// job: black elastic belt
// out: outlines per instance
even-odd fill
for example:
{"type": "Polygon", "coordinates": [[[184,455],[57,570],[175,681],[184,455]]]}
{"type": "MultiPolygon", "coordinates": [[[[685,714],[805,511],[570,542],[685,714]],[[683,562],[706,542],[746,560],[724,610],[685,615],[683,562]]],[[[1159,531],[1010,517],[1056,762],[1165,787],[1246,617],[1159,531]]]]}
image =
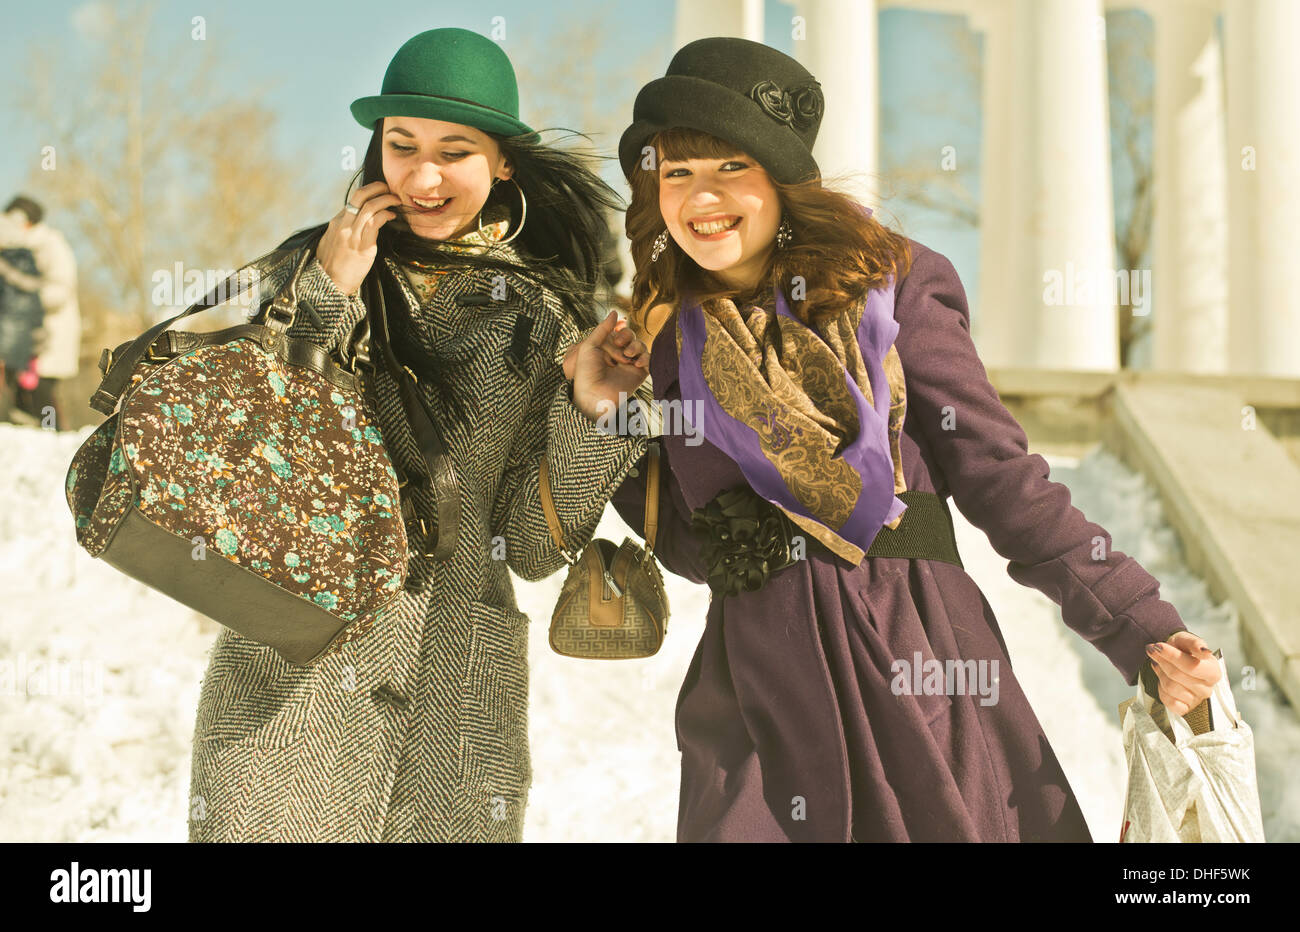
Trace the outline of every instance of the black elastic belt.
{"type": "Polygon", "coordinates": [[[882,527],[866,552],[866,557],[883,557],[936,560],[951,563],[964,568],[957,550],[953,524],[946,500],[934,493],[921,491],[905,491],[897,495],[907,506],[897,529],[882,527]]]}
{"type": "MultiPolygon", "coordinates": [[[[708,584],[716,594],[733,594],[760,589],[772,574],[795,563],[794,538],[803,537],[806,550],[830,555],[831,551],[792,521],[784,512],[744,485],[720,492],[714,499],[692,513],[691,526],[701,540],[701,556],[708,568],[708,584]]],[[[933,492],[905,491],[897,495],[907,506],[897,529],[882,527],[864,555],[876,557],[937,560],[963,567],[957,550],[953,525],[945,500],[933,492]]]]}

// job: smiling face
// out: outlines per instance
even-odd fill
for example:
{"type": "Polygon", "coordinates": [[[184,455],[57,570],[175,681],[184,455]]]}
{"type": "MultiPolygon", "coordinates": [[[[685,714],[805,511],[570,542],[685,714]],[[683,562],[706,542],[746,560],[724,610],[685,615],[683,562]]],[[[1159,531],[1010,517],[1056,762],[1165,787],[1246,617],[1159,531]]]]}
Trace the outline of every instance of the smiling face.
{"type": "Polygon", "coordinates": [[[781,207],[777,192],[766,170],[754,159],[739,153],[726,157],[659,161],[659,208],[670,235],[691,259],[731,287],[747,291],[758,283],[773,247],[781,216],[781,207]]]}
{"type": "Polygon", "coordinates": [[[401,200],[400,212],[414,233],[428,239],[445,240],[465,235],[477,229],[478,215],[487,198],[494,178],[508,179],[512,172],[496,141],[487,134],[471,126],[429,119],[408,117],[386,117],[383,124],[382,160],[385,183],[401,200]]]}

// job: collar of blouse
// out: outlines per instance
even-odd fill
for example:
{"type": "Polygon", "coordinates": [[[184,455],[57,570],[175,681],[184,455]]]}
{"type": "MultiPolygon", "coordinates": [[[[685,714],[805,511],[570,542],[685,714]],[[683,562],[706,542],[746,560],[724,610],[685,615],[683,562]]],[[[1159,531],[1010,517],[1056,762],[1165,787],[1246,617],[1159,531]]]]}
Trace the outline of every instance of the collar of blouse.
{"type": "MultiPolygon", "coordinates": [[[[488,249],[490,244],[498,242],[505,237],[510,221],[508,211],[503,218],[483,225],[482,233],[477,229],[463,236],[446,241],[443,248],[470,254],[484,254],[488,249]]],[[[420,306],[427,304],[434,295],[438,278],[450,271],[435,264],[417,263],[402,266],[402,270],[420,306]]]]}

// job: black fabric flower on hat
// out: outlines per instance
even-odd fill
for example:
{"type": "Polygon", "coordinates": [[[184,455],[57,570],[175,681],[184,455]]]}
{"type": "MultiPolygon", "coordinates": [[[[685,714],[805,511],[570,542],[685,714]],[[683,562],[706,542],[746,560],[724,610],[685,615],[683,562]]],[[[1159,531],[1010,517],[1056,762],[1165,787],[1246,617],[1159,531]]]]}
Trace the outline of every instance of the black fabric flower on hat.
{"type": "Polygon", "coordinates": [[[819,83],[814,82],[783,89],[774,82],[767,79],[754,85],[749,95],[769,117],[778,122],[803,130],[820,120],[824,110],[824,99],[819,83]]]}
{"type": "Polygon", "coordinates": [[[790,524],[781,511],[760,497],[746,485],[720,493],[706,505],[693,511],[691,521],[693,530],[703,538],[701,554],[709,569],[707,581],[713,593],[721,595],[736,595],[743,591],[756,591],[764,585],[771,573],[791,564],[791,539],[790,524]]]}
{"type": "Polygon", "coordinates": [[[793,119],[794,125],[802,129],[815,123],[822,118],[824,111],[824,97],[819,84],[815,83],[791,89],[790,94],[791,103],[794,115],[793,119]]]}

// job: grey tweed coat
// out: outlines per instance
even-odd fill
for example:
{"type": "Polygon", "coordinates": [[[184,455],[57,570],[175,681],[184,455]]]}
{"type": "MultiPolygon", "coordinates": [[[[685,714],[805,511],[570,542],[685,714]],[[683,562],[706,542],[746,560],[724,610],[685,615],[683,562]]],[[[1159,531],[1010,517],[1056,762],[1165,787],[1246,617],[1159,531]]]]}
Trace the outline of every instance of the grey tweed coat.
{"type": "MultiPolygon", "coordinates": [[[[548,532],[538,493],[538,460],[548,455],[556,508],[574,548],[589,541],[609,499],[646,451],[644,439],[604,433],[575,408],[558,359],[579,335],[553,296],[511,279],[512,306],[458,306],[457,295],[490,292],[492,282],[486,271],[447,274],[427,306],[420,307],[403,274],[398,276],[417,323],[422,350],[444,367],[468,420],[442,422],[461,485],[461,531],[453,558],[442,564],[414,554],[409,572],[415,581],[392,613],[366,636],[307,669],[289,665],[270,649],[221,629],[201,689],[193,745],[189,832],[190,841],[520,841],[531,772],[528,736],[527,616],[519,611],[507,567],[526,580],[544,579],[565,565],[548,532]],[[523,378],[506,367],[502,356],[520,308],[534,320],[523,378]]],[[[300,297],[311,303],[325,323],[323,331],[301,312],[290,333],[331,348],[345,341],[366,310],[359,297],[343,295],[314,258],[300,283],[300,297]]],[[[376,374],[377,418],[389,451],[408,471],[421,463],[394,381],[383,369],[376,374]]],[[[290,262],[263,271],[264,295],[284,285],[290,262]]],[[[435,387],[420,383],[435,410],[447,410],[435,387]]],[[[435,503],[417,494],[420,513],[432,516],[435,503]]],[[[509,244],[495,247],[517,259],[509,244]]]]}

